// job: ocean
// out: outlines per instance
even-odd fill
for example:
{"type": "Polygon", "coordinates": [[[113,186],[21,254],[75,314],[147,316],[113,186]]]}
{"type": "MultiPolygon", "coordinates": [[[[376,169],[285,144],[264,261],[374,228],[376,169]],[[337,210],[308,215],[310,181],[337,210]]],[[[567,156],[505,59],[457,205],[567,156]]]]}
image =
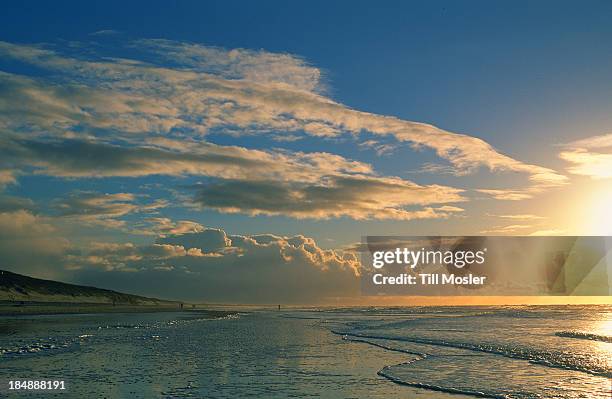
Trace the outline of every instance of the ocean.
{"type": "Polygon", "coordinates": [[[129,313],[0,317],[0,375],[3,385],[0,394],[10,397],[115,398],[317,398],[458,398],[467,397],[519,398],[610,398],[612,370],[612,306],[531,306],[527,307],[436,307],[297,309],[274,311],[250,311],[214,319],[196,311],[169,313],[129,313]],[[7,391],[8,380],[43,380],[64,381],[66,390],[41,393],[7,391]]]}

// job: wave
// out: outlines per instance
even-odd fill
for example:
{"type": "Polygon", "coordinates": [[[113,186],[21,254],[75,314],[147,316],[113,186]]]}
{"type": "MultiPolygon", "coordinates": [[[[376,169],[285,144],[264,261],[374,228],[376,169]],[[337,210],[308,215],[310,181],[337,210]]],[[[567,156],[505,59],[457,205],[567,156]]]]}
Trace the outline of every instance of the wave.
{"type": "Polygon", "coordinates": [[[157,329],[167,327],[176,327],[193,323],[214,321],[239,319],[242,314],[240,313],[231,313],[226,315],[211,317],[207,316],[201,317],[191,317],[193,316],[186,317],[163,321],[159,321],[151,323],[144,323],[132,324],[122,323],[106,325],[102,325],[97,327],[98,330],[111,329],[119,329],[117,330],[126,329],[157,329]]]}
{"type": "Polygon", "coordinates": [[[69,347],[69,343],[40,343],[34,343],[17,347],[7,348],[0,348],[0,355],[4,356],[7,355],[18,355],[38,353],[46,351],[61,349],[69,347]]]}
{"type": "Polygon", "coordinates": [[[578,331],[561,331],[555,333],[556,336],[561,337],[580,339],[598,341],[612,343],[612,336],[607,336],[578,331]]]}
{"type": "MultiPolygon", "coordinates": [[[[68,338],[57,337],[26,344],[17,344],[10,346],[0,347],[0,357],[9,358],[16,356],[31,355],[39,355],[57,353],[63,351],[78,349],[80,345],[91,339],[95,335],[87,330],[74,337],[68,338]]],[[[241,314],[230,314],[212,318],[208,317],[202,317],[170,320],[151,323],[140,323],[136,324],[120,323],[100,325],[95,328],[99,333],[103,330],[158,330],[162,328],[170,328],[193,323],[223,320],[229,320],[238,319],[241,314]]],[[[162,336],[158,334],[139,336],[134,338],[139,339],[148,339],[159,340],[162,336]]]]}
{"type": "MultiPolygon", "coordinates": [[[[499,395],[486,393],[484,392],[467,390],[441,386],[419,382],[412,382],[403,380],[394,376],[387,372],[390,368],[396,366],[387,366],[376,373],[379,375],[396,384],[442,392],[454,394],[460,394],[484,398],[503,399],[507,399],[507,395],[499,395]]],[[[399,365],[405,364],[403,363],[399,365]]]]}
{"type": "Polygon", "coordinates": [[[498,394],[452,387],[437,385],[414,381],[411,381],[394,376],[391,371],[395,367],[408,366],[416,362],[426,360],[430,355],[424,353],[411,351],[386,345],[380,343],[369,341],[365,339],[354,337],[334,331],[331,332],[335,334],[343,335],[343,339],[352,342],[362,343],[390,351],[413,355],[416,357],[410,360],[391,366],[386,366],[377,372],[378,375],[398,385],[408,386],[423,389],[454,394],[459,394],[483,398],[504,399],[508,399],[507,395],[498,394]]]}
{"type": "Polygon", "coordinates": [[[337,332],[332,330],[331,332],[337,335],[342,335],[344,340],[352,342],[358,342],[367,344],[383,349],[390,351],[408,354],[414,355],[418,357],[418,359],[424,359],[430,355],[420,352],[416,352],[405,350],[406,349],[395,348],[382,344],[377,343],[356,337],[343,333],[337,332]]]}
{"type": "Polygon", "coordinates": [[[42,340],[37,342],[33,342],[28,344],[10,347],[0,347],[0,357],[9,357],[26,355],[30,355],[50,353],[54,353],[71,350],[77,348],[82,344],[93,336],[92,334],[83,334],[76,337],[62,340],[50,338],[47,340],[42,340]]]}
{"type": "Polygon", "coordinates": [[[526,348],[487,344],[477,344],[413,337],[395,337],[381,336],[349,332],[333,332],[336,334],[359,338],[388,340],[391,341],[410,342],[420,344],[450,347],[478,352],[483,352],[503,356],[509,358],[528,361],[531,363],[549,367],[578,371],[601,376],[612,378],[612,371],[604,367],[599,366],[595,364],[583,364],[571,358],[568,358],[566,354],[547,351],[540,351],[526,348]]]}
{"type": "Polygon", "coordinates": [[[139,324],[111,324],[113,325],[98,326],[98,330],[105,329],[133,329],[144,328],[148,327],[147,325],[139,324]]]}

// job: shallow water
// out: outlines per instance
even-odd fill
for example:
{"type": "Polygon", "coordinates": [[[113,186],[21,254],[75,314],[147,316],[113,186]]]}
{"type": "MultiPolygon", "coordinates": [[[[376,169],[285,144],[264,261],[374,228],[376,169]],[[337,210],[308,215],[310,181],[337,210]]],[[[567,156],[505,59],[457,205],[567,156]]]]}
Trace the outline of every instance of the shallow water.
{"type": "MultiPolygon", "coordinates": [[[[57,397],[190,397],[223,398],[250,397],[277,398],[296,397],[358,398],[448,397],[563,398],[610,398],[610,378],[612,374],[612,308],[604,306],[585,307],[515,307],[335,309],[244,313],[237,316],[211,320],[192,312],[173,313],[28,316],[0,319],[0,357],[3,385],[7,379],[65,379],[67,391],[57,397]]],[[[14,397],[28,397],[23,392],[14,397]]]]}

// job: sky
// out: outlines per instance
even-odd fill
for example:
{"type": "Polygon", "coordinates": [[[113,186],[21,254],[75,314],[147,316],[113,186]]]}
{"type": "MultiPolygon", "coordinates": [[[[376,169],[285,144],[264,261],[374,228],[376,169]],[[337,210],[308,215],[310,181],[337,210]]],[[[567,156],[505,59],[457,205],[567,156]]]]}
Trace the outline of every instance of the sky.
{"type": "Polygon", "coordinates": [[[358,295],[359,259],[354,247],[365,235],[602,235],[612,233],[612,101],[611,4],[607,2],[489,2],[481,1],[387,2],[220,2],[22,2],[4,5],[0,21],[0,249],[4,270],[168,298],[230,302],[317,302],[358,295]]]}

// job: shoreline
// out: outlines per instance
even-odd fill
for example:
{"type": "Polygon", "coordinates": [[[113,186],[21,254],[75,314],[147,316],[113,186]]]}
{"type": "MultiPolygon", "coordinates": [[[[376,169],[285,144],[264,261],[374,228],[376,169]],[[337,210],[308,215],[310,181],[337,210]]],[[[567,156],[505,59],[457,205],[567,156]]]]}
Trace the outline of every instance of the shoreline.
{"type": "Polygon", "coordinates": [[[26,302],[22,304],[18,304],[4,303],[0,302],[0,317],[73,314],[115,313],[147,313],[170,312],[181,312],[188,313],[192,312],[205,313],[209,313],[214,317],[219,316],[221,317],[236,313],[234,310],[225,310],[211,309],[210,306],[185,304],[182,308],[179,304],[163,304],[155,305],[145,304],[141,305],[125,304],[86,303],[54,302],[26,302]]]}

